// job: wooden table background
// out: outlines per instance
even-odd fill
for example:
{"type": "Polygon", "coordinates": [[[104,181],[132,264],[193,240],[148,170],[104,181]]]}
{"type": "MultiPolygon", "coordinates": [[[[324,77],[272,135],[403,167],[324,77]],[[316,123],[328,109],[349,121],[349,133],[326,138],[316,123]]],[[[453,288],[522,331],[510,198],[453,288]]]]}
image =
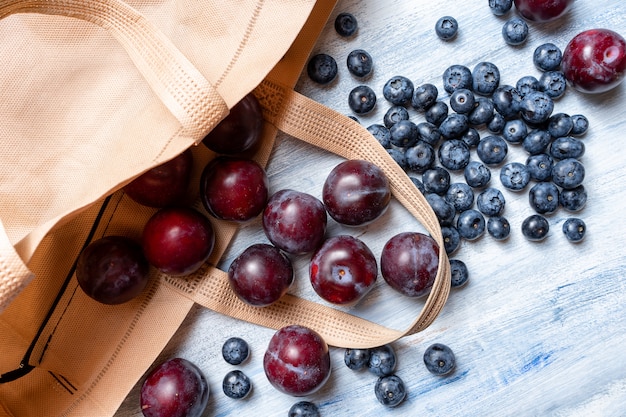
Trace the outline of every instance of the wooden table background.
{"type": "MultiPolygon", "coordinates": [[[[391,410],[378,403],[374,394],[375,377],[367,372],[352,372],[343,363],[343,349],[330,348],[333,364],[331,379],[319,393],[303,398],[319,404],[321,416],[625,416],[626,412],[626,254],[621,240],[626,233],[624,179],[626,175],[626,102],[626,83],[603,95],[585,95],[570,89],[556,103],[554,112],[583,113],[590,121],[590,129],[583,139],[587,150],[582,160],[586,168],[585,186],[590,194],[586,207],[575,215],[561,209],[548,217],[551,229],[545,242],[528,242],[519,231],[523,219],[532,213],[526,190],[515,194],[500,187],[497,168],[492,169],[492,184],[502,189],[507,201],[505,213],[512,225],[512,236],[502,243],[487,235],[475,242],[465,242],[453,256],[464,261],[471,271],[468,286],[453,290],[441,315],[426,331],[393,343],[398,355],[397,375],[404,379],[409,393],[403,405],[391,410]],[[447,344],[456,352],[457,368],[451,376],[439,377],[428,374],[422,362],[423,350],[434,341],[447,344]],[[589,231],[583,243],[568,243],[561,230],[564,220],[572,216],[583,218],[589,231]]],[[[406,75],[417,85],[428,82],[439,87],[440,99],[447,100],[440,75],[451,64],[462,64],[472,68],[480,61],[490,61],[499,66],[504,84],[514,84],[523,75],[540,75],[531,62],[535,47],[549,40],[563,49],[570,39],[581,30],[599,27],[611,28],[626,36],[626,4],[618,0],[578,0],[567,17],[547,25],[530,24],[530,37],[522,47],[506,46],[500,32],[504,21],[516,13],[497,18],[490,12],[487,1],[344,0],[339,2],[313,52],[326,52],[338,59],[339,78],[328,87],[315,85],[303,75],[296,90],[336,110],[350,115],[346,95],[359,81],[350,76],[345,65],[346,55],[355,48],[367,49],[375,59],[374,75],[365,82],[380,95],[375,112],[359,119],[364,126],[380,122],[389,105],[382,96],[382,86],[392,75],[406,75]],[[358,35],[348,40],[338,37],[331,25],[335,15],[343,11],[354,13],[360,24],[358,35]],[[450,42],[439,41],[434,32],[435,21],[446,14],[457,18],[460,27],[458,37],[450,42]]],[[[273,330],[246,324],[198,307],[193,310],[158,360],[180,355],[196,362],[205,372],[212,389],[206,416],[286,416],[289,407],[298,400],[280,393],[270,386],[262,370],[262,357],[273,330]],[[245,400],[229,400],[221,391],[221,379],[230,369],[241,369],[253,380],[253,393],[245,400]],[[251,360],[235,368],[221,359],[221,344],[230,336],[244,337],[252,348],[251,360]]],[[[326,175],[341,159],[281,134],[268,169],[272,190],[295,188],[321,198],[321,187],[326,175]]],[[[421,308],[420,302],[395,295],[380,278],[375,290],[352,312],[399,329],[407,326],[421,308]]],[[[421,226],[395,201],[381,220],[363,229],[345,229],[330,220],[328,235],[355,233],[378,255],[387,239],[399,231],[420,230],[421,226]]],[[[224,269],[246,245],[266,240],[257,220],[243,228],[223,260],[224,269]]],[[[296,259],[297,281],[292,291],[300,296],[318,300],[308,284],[307,259],[296,259]]],[[[116,417],[140,416],[137,385],[117,412],[116,417]]],[[[526,153],[518,146],[511,146],[506,161],[525,161],[526,153]]],[[[412,121],[422,121],[424,116],[410,109],[412,121]]]]}

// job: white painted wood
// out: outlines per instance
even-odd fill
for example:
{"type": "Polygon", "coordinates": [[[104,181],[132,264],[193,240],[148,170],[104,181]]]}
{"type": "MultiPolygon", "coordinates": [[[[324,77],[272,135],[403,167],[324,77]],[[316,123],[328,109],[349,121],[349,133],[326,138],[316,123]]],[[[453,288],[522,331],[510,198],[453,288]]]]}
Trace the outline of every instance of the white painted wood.
{"type": "MultiPolygon", "coordinates": [[[[584,136],[586,177],[589,199],[585,209],[573,215],[585,219],[589,236],[579,244],[568,243],[561,231],[564,220],[573,214],[560,210],[549,217],[551,228],[548,238],[540,243],[525,241],[519,228],[523,219],[532,213],[526,191],[518,193],[503,191],[507,200],[506,214],[512,225],[512,237],[503,243],[486,236],[474,242],[465,242],[454,256],[466,262],[471,274],[468,286],[453,291],[442,314],[426,332],[395,342],[399,360],[397,372],[408,386],[408,399],[396,409],[386,409],[374,398],[375,377],[367,372],[353,372],[343,365],[343,351],[332,348],[333,372],[329,383],[319,392],[305,399],[318,403],[322,416],[626,416],[626,358],[623,353],[626,340],[626,254],[620,241],[626,232],[626,221],[622,211],[626,193],[623,183],[626,173],[623,142],[626,125],[626,83],[618,88],[604,95],[590,96],[570,90],[556,103],[555,112],[582,113],[590,119],[590,131],[584,136]],[[459,366],[450,377],[431,376],[421,362],[424,349],[433,342],[447,343],[455,352],[459,366]]],[[[492,16],[486,1],[342,0],[333,14],[348,10],[359,19],[359,34],[348,41],[337,36],[330,21],[313,52],[328,52],[339,61],[339,80],[323,88],[302,77],[297,86],[299,92],[348,115],[347,94],[359,82],[349,75],[344,59],[353,48],[368,49],[375,61],[374,75],[366,81],[380,96],[376,111],[360,120],[365,125],[381,121],[388,105],[382,97],[382,85],[391,75],[406,75],[418,85],[429,81],[440,88],[440,98],[447,99],[440,76],[449,65],[462,64],[472,68],[480,61],[491,61],[500,67],[502,83],[513,84],[523,75],[541,75],[532,65],[533,48],[549,40],[562,48],[579,31],[601,26],[626,34],[626,7],[623,2],[607,0],[578,0],[567,17],[551,24],[530,24],[530,39],[521,47],[506,46],[499,33],[506,18],[492,16]],[[460,26],[459,36],[452,42],[439,41],[434,34],[434,22],[443,15],[455,16],[460,26]]],[[[273,331],[244,323],[196,307],[160,357],[183,356],[195,362],[205,371],[212,392],[206,416],[286,416],[290,406],[297,401],[271,388],[262,371],[262,356],[273,331]],[[252,359],[239,367],[253,380],[254,391],[248,399],[237,401],[226,398],[221,391],[221,379],[232,367],[222,360],[220,351],[223,341],[230,336],[244,337],[252,347],[252,359]]],[[[340,159],[281,134],[268,169],[273,190],[295,188],[320,197],[324,177],[340,159]]],[[[376,289],[353,312],[394,327],[404,328],[422,304],[395,295],[380,278],[376,289]]],[[[391,235],[409,229],[420,230],[420,225],[395,202],[382,220],[364,229],[345,229],[331,222],[328,234],[357,233],[377,254],[391,235]]],[[[245,226],[222,262],[225,268],[246,245],[266,240],[258,221],[245,226]]],[[[308,282],[306,259],[297,259],[298,278],[293,292],[316,300],[308,282]]],[[[137,385],[119,410],[116,417],[140,416],[137,385]]],[[[526,153],[512,145],[506,161],[525,161],[526,153]]],[[[492,183],[499,186],[498,168],[492,170],[492,183]]],[[[423,117],[412,110],[412,120],[421,121],[423,117]]]]}

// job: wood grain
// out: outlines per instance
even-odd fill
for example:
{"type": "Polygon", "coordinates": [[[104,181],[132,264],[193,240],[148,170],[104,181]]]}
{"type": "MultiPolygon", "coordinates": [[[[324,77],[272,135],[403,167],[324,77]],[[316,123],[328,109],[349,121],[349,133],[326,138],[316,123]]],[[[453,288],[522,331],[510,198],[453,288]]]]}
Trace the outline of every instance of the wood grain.
{"type": "MultiPolygon", "coordinates": [[[[582,160],[586,169],[585,185],[590,195],[585,209],[574,214],[561,210],[549,216],[551,231],[544,242],[528,242],[519,231],[523,219],[532,213],[526,191],[515,193],[502,190],[507,200],[506,214],[512,226],[512,236],[502,243],[485,236],[475,242],[465,242],[454,256],[466,262],[471,273],[468,286],[454,290],[440,317],[426,331],[394,343],[399,358],[397,373],[408,386],[408,399],[396,409],[385,409],[374,397],[374,375],[350,371],[343,363],[343,350],[332,348],[333,374],[327,386],[307,399],[318,403],[322,416],[626,416],[626,289],[626,253],[620,241],[626,232],[623,210],[626,193],[623,183],[626,173],[626,159],[622,143],[626,126],[626,83],[611,92],[593,97],[570,90],[555,104],[555,112],[582,113],[590,119],[590,130],[583,138],[587,150],[582,160]],[[454,350],[458,363],[455,373],[443,378],[430,375],[422,363],[423,350],[431,343],[444,342],[454,350]],[[582,243],[568,243],[561,231],[564,220],[572,215],[585,219],[589,233],[582,243]]],[[[545,25],[530,25],[530,39],[521,47],[506,46],[499,33],[506,18],[492,16],[486,1],[342,0],[332,15],[348,10],[359,19],[359,34],[348,40],[337,37],[330,20],[313,51],[329,53],[339,61],[339,79],[321,88],[302,75],[296,90],[344,114],[351,114],[346,101],[349,90],[360,83],[370,85],[380,96],[375,112],[359,120],[364,125],[380,122],[388,106],[382,97],[382,84],[393,75],[406,75],[417,85],[428,82],[438,85],[441,99],[447,100],[440,76],[449,65],[462,64],[472,68],[480,61],[490,61],[499,66],[504,84],[514,84],[522,75],[540,75],[531,62],[535,47],[549,40],[563,49],[572,36],[585,29],[604,26],[626,35],[626,5],[617,0],[578,0],[566,18],[545,25]],[[359,47],[371,52],[375,63],[374,75],[363,81],[352,78],[345,67],[346,54],[359,47]],[[439,41],[434,34],[434,22],[443,15],[453,15],[459,23],[459,36],[452,42],[439,41]]],[[[296,399],[280,394],[269,385],[262,371],[262,356],[273,331],[244,323],[195,307],[159,359],[180,355],[197,363],[207,374],[212,393],[206,416],[285,416],[296,399]],[[239,367],[254,381],[253,395],[242,401],[227,399],[221,391],[221,379],[232,367],[224,362],[219,349],[229,336],[244,337],[252,347],[252,359],[239,367]]],[[[319,197],[324,178],[340,158],[281,134],[268,167],[272,190],[292,187],[319,197]]],[[[402,328],[419,311],[420,301],[408,300],[392,292],[380,278],[375,290],[351,312],[392,327],[402,328]]],[[[365,241],[378,254],[388,238],[400,231],[424,229],[395,202],[379,222],[362,229],[346,229],[331,221],[328,234],[351,233],[365,241]]],[[[221,263],[226,268],[238,253],[251,243],[267,241],[257,220],[243,227],[221,263]]],[[[307,258],[295,260],[298,277],[292,292],[316,300],[307,279],[307,258]]],[[[137,385],[117,412],[116,417],[140,416],[137,385]]],[[[520,147],[511,146],[506,160],[525,162],[526,154],[520,147]]],[[[499,187],[498,168],[492,169],[492,183],[499,187]]],[[[423,115],[411,112],[412,120],[423,121],[423,115]]]]}

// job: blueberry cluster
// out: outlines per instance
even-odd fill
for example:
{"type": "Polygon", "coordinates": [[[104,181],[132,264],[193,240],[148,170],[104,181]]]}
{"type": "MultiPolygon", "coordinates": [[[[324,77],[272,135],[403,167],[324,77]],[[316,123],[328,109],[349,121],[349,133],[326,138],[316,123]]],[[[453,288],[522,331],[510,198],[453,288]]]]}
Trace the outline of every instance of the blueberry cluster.
{"type": "MultiPolygon", "coordinates": [[[[225,395],[230,398],[237,399],[242,399],[248,396],[252,388],[252,384],[250,378],[242,371],[237,369],[228,372],[224,377],[222,383],[222,388],[225,395]]],[[[237,337],[231,337],[224,342],[222,346],[222,356],[225,361],[232,365],[240,365],[248,359],[250,354],[250,350],[248,344],[244,339],[237,337]]]]}

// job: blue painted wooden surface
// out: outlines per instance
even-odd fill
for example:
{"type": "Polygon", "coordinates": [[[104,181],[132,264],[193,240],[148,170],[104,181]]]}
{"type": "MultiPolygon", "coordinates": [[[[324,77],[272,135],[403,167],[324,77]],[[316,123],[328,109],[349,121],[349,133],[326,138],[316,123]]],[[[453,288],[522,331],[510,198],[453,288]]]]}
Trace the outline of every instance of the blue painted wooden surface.
{"type": "MultiPolygon", "coordinates": [[[[590,195],[586,208],[574,214],[561,210],[548,217],[551,229],[547,240],[538,243],[525,240],[519,228],[524,218],[532,213],[526,191],[516,193],[503,191],[507,201],[505,214],[513,225],[511,239],[500,243],[487,236],[473,242],[465,242],[454,256],[464,261],[470,269],[470,284],[454,291],[440,316],[428,330],[394,343],[399,358],[397,373],[408,386],[408,399],[396,409],[385,409],[374,397],[374,375],[352,371],[343,365],[343,351],[332,348],[333,376],[323,390],[306,398],[320,405],[321,416],[626,416],[626,252],[620,241],[626,232],[626,219],[622,211],[625,200],[626,156],[623,145],[626,126],[626,83],[613,91],[594,97],[570,90],[556,102],[555,112],[582,113],[590,119],[591,129],[583,138],[587,150],[582,160],[586,168],[585,185],[590,195]],[[454,350],[458,363],[455,373],[443,378],[428,374],[422,362],[423,350],[431,343],[444,342],[454,350]],[[578,244],[568,243],[561,231],[562,223],[570,216],[582,217],[589,227],[586,239],[578,244]]],[[[533,48],[549,40],[562,48],[579,31],[601,26],[626,34],[626,4],[616,0],[578,0],[567,17],[551,24],[530,25],[530,39],[520,48],[505,45],[499,32],[506,18],[492,16],[486,1],[342,0],[333,14],[348,10],[358,18],[360,26],[357,36],[348,40],[337,37],[330,21],[313,52],[328,52],[339,61],[339,79],[327,87],[316,86],[303,76],[296,87],[301,93],[348,115],[347,93],[360,82],[349,76],[344,59],[353,48],[368,49],[375,61],[374,75],[366,81],[380,96],[374,113],[360,119],[363,125],[380,122],[388,106],[382,97],[382,84],[393,75],[406,75],[418,85],[429,81],[439,87],[441,99],[448,99],[442,88],[441,75],[447,66],[460,63],[471,68],[481,61],[491,61],[500,67],[503,83],[514,84],[522,75],[541,75],[532,65],[533,48]],[[435,37],[434,22],[443,15],[453,15],[461,26],[457,39],[444,43],[435,37]]],[[[279,393],[270,386],[262,371],[262,356],[273,331],[237,321],[196,307],[159,359],[183,355],[201,366],[207,375],[212,393],[206,416],[285,416],[296,399],[279,393]],[[226,398],[221,391],[222,377],[233,368],[222,360],[220,351],[223,341],[230,336],[244,337],[252,347],[251,361],[239,366],[254,382],[253,394],[247,399],[238,401],[226,398]]],[[[340,159],[281,134],[268,169],[273,190],[293,187],[320,197],[322,180],[340,159]]],[[[371,295],[352,312],[396,328],[403,328],[419,310],[421,303],[404,299],[387,288],[381,279],[371,295]]],[[[393,233],[421,227],[395,202],[380,221],[356,232],[377,254],[393,233]]],[[[257,220],[244,227],[222,262],[225,268],[246,245],[266,240],[257,220]]],[[[306,275],[306,259],[297,259],[298,278],[292,292],[315,299],[306,275]]],[[[117,417],[140,416],[137,386],[117,412],[117,417]]],[[[520,147],[510,146],[507,161],[525,161],[526,154],[520,147]]],[[[355,233],[331,222],[328,234],[355,233]]],[[[498,168],[492,169],[492,184],[499,186],[498,168]]],[[[423,115],[411,112],[412,120],[423,121],[423,115]]]]}

